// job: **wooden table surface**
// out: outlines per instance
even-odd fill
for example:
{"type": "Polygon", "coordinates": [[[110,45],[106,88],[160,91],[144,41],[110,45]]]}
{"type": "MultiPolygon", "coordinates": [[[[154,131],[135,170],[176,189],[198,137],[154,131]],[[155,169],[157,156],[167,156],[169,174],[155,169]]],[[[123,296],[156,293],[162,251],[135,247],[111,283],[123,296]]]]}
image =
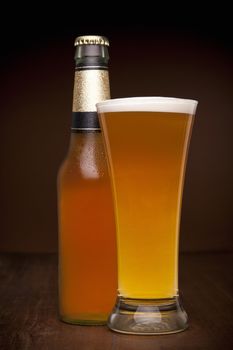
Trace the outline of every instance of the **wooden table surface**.
{"type": "Polygon", "coordinates": [[[104,326],[80,326],[70,325],[60,322],[57,317],[57,255],[0,254],[0,350],[20,349],[25,350],[30,349],[37,350],[61,350],[141,350],[194,349],[213,350],[217,349],[224,350],[233,349],[233,276],[232,272],[233,260],[233,253],[200,253],[198,254],[182,254],[180,258],[180,289],[182,290],[184,305],[190,320],[190,326],[188,330],[178,334],[157,336],[139,336],[125,335],[112,332],[104,326]]]}

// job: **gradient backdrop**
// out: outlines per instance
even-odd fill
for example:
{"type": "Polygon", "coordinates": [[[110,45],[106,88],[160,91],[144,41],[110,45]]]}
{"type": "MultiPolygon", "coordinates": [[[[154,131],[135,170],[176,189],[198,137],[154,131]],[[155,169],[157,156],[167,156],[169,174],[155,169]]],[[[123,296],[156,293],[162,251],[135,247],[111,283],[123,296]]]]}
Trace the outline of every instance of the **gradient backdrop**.
{"type": "Polygon", "coordinates": [[[224,251],[233,249],[232,194],[233,165],[232,161],[233,131],[233,55],[229,16],[218,9],[211,8],[210,12],[203,13],[203,9],[196,9],[194,13],[182,14],[177,7],[169,16],[159,12],[150,14],[150,10],[141,16],[129,22],[122,15],[119,21],[100,16],[100,10],[93,20],[85,20],[90,14],[83,12],[66,11],[43,13],[17,16],[17,8],[14,16],[6,27],[2,25],[1,50],[1,90],[0,123],[1,137],[0,160],[0,191],[1,196],[0,227],[0,251],[41,252],[57,252],[56,176],[60,164],[65,156],[68,145],[71,114],[74,67],[74,50],[73,43],[76,36],[86,34],[105,34],[110,40],[110,73],[112,97],[161,95],[198,99],[199,103],[191,142],[184,193],[181,229],[181,251],[224,251]]]}

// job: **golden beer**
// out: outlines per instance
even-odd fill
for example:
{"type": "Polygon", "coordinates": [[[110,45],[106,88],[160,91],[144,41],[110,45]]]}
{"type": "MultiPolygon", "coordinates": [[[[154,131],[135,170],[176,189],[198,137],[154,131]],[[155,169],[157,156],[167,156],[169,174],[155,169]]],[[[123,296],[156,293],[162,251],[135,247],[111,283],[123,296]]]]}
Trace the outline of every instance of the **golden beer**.
{"type": "Polygon", "coordinates": [[[178,249],[180,214],[186,159],[196,103],[195,101],[169,98],[131,98],[108,101],[99,104],[98,108],[105,139],[112,179],[112,185],[114,194],[117,231],[118,259],[118,291],[120,299],[149,300],[174,300],[178,295],[178,249]]]}

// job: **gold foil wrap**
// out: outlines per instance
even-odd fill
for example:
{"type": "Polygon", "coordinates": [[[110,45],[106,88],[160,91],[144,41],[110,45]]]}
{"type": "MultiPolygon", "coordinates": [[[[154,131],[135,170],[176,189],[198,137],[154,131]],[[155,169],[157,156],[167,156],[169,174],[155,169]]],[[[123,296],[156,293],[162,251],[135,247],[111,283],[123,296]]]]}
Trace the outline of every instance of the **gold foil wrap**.
{"type": "Polygon", "coordinates": [[[110,98],[110,92],[108,70],[89,69],[91,70],[81,70],[75,72],[75,77],[73,97],[73,112],[92,112],[96,111],[96,103],[103,101],[110,98]]]}

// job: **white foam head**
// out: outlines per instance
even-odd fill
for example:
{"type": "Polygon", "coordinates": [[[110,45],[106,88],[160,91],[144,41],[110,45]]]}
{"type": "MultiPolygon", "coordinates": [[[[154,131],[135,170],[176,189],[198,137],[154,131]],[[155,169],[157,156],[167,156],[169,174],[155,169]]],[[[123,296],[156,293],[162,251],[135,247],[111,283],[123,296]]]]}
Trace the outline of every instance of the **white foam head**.
{"type": "Polygon", "coordinates": [[[177,98],[165,97],[133,97],[129,98],[111,99],[96,104],[98,113],[103,113],[111,112],[130,111],[142,111],[165,112],[182,113],[194,115],[195,113],[198,102],[195,100],[177,98]]]}

